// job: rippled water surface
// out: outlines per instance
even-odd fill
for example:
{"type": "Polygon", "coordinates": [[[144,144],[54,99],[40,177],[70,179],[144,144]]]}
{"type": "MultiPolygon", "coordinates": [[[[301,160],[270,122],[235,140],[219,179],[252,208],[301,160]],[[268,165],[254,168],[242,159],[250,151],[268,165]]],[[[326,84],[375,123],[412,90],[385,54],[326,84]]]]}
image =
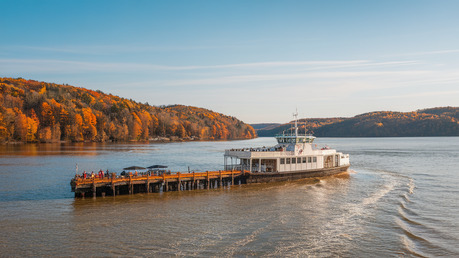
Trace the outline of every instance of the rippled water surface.
{"type": "Polygon", "coordinates": [[[397,256],[459,256],[459,137],[437,138],[322,138],[316,140],[318,144],[330,146],[351,155],[351,173],[328,178],[312,179],[280,183],[245,185],[221,189],[145,194],[99,198],[74,199],[69,184],[77,162],[79,171],[103,170],[118,171],[130,165],[148,166],[156,164],[164,164],[174,171],[201,171],[223,169],[223,150],[230,148],[268,146],[276,144],[273,138],[260,138],[246,141],[173,143],[165,144],[85,144],[0,146],[0,256],[223,256],[342,256],[346,257],[397,256]]]}

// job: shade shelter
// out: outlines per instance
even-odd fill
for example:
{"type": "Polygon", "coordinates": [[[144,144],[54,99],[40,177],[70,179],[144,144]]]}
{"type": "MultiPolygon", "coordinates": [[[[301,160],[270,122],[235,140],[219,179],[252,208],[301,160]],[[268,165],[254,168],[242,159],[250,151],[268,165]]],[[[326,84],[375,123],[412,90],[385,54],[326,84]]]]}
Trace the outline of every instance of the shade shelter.
{"type": "Polygon", "coordinates": [[[125,170],[145,170],[146,168],[138,166],[129,166],[131,167],[123,168],[125,170]]]}
{"type": "Polygon", "coordinates": [[[169,166],[161,165],[153,165],[146,168],[151,169],[155,169],[166,168],[169,166]]]}
{"type": "Polygon", "coordinates": [[[166,173],[166,168],[169,166],[161,165],[153,165],[148,167],[148,169],[150,169],[150,171],[152,171],[154,175],[161,175],[165,173],[166,173]]]}

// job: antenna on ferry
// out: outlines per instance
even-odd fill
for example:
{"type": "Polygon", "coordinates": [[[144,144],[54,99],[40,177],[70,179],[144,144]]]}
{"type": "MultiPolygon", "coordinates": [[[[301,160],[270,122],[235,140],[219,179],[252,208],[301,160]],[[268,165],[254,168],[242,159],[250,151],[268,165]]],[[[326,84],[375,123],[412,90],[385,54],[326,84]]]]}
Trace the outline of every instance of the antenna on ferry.
{"type": "Polygon", "coordinates": [[[297,122],[298,115],[297,108],[294,114],[293,112],[293,116],[295,120],[295,137],[298,137],[298,129],[297,124],[298,120],[297,122]]]}

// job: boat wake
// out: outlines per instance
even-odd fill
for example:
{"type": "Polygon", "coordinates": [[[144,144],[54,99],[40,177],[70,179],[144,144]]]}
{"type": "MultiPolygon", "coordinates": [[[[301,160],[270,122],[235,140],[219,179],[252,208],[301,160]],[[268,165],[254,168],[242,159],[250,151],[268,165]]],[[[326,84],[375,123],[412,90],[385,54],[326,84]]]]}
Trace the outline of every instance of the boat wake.
{"type": "MultiPolygon", "coordinates": [[[[333,215],[333,219],[322,225],[316,231],[322,233],[308,236],[307,243],[301,241],[295,242],[290,242],[283,246],[278,246],[272,255],[275,256],[290,254],[294,256],[316,256],[321,254],[325,254],[335,256],[345,256],[357,248],[355,239],[361,238],[367,232],[363,225],[374,213],[374,209],[377,208],[379,202],[391,192],[395,190],[399,183],[394,177],[388,176],[384,176],[384,183],[367,197],[356,203],[351,203],[344,205],[343,211],[333,215]],[[307,244],[307,248],[303,247],[307,244]]],[[[329,196],[326,192],[336,188],[336,184],[322,179],[320,182],[314,185],[314,194],[320,199],[322,194],[325,199],[329,196]]],[[[344,180],[338,178],[335,180],[344,180]]]]}
{"type": "Polygon", "coordinates": [[[414,192],[415,187],[414,180],[411,178],[409,178],[409,183],[407,185],[409,188],[409,194],[413,194],[414,192]]]}
{"type": "Polygon", "coordinates": [[[348,173],[351,174],[357,174],[357,171],[356,171],[352,169],[348,169],[348,173]]]}
{"type": "Polygon", "coordinates": [[[428,218],[422,218],[422,215],[410,208],[412,205],[411,196],[415,194],[416,186],[412,178],[408,178],[408,182],[404,188],[404,192],[398,208],[395,223],[401,231],[400,240],[403,246],[403,255],[412,255],[422,257],[428,257],[433,255],[435,256],[454,255],[454,252],[450,251],[440,245],[435,243],[435,239],[430,236],[441,236],[441,239],[446,239],[454,243],[455,239],[450,239],[441,232],[419,221],[422,220],[426,221],[428,218]]]}
{"type": "Polygon", "coordinates": [[[272,226],[274,225],[275,221],[272,221],[272,222],[262,227],[260,227],[251,232],[249,232],[246,236],[241,239],[236,241],[232,244],[225,248],[222,253],[226,256],[234,256],[236,252],[240,251],[243,247],[250,244],[258,238],[258,236],[267,230],[272,226]]]}

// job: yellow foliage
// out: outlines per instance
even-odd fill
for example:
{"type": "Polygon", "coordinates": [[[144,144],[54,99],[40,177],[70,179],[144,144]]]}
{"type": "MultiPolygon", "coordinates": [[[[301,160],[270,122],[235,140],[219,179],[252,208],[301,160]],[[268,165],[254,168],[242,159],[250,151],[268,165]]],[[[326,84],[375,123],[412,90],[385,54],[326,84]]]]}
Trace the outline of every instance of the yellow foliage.
{"type": "Polygon", "coordinates": [[[46,92],[46,86],[44,86],[40,89],[39,94],[44,95],[46,92]]]}

